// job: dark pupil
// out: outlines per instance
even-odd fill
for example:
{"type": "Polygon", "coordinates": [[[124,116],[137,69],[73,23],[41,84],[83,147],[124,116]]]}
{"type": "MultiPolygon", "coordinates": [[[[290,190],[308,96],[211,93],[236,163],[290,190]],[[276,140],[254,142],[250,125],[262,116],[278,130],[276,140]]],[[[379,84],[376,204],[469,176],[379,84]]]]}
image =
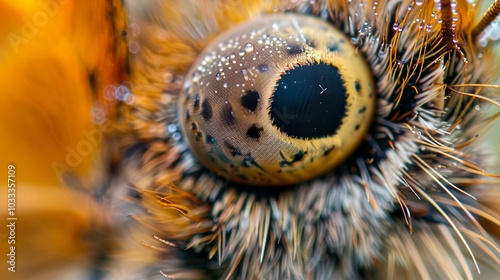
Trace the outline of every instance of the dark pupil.
{"type": "Polygon", "coordinates": [[[319,138],[334,135],[342,123],[342,120],[346,114],[346,90],[342,79],[337,68],[331,65],[320,63],[319,64],[305,65],[297,67],[284,73],[278,82],[273,96],[271,102],[270,114],[273,124],[290,137],[301,138],[319,138]]]}

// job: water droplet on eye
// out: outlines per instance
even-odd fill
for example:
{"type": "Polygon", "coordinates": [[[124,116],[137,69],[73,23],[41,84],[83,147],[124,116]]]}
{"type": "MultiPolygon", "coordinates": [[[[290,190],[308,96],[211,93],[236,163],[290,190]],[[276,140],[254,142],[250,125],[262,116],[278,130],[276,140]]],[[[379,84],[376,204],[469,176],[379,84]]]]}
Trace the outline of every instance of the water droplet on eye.
{"type": "Polygon", "coordinates": [[[215,78],[216,76],[216,80],[220,80],[221,78],[221,74],[220,73],[216,73],[215,78]]]}
{"type": "Polygon", "coordinates": [[[227,83],[224,83],[223,86],[225,88],[229,87],[228,86],[227,83]]]}
{"type": "Polygon", "coordinates": [[[245,55],[245,51],[241,50],[240,50],[238,54],[240,56],[244,56],[245,55]]]}
{"type": "Polygon", "coordinates": [[[248,70],[246,69],[242,69],[241,71],[245,80],[248,80],[249,79],[248,74],[248,70]]]}

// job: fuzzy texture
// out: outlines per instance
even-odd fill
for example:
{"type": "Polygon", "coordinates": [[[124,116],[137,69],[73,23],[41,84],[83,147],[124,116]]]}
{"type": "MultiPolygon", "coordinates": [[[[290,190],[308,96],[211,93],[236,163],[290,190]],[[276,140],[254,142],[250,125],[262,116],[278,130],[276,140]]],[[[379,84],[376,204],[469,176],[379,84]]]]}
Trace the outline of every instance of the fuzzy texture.
{"type": "MultiPolygon", "coordinates": [[[[466,87],[461,84],[488,84],[497,72],[488,62],[492,52],[477,46],[469,38],[476,10],[460,0],[456,8],[440,9],[432,2],[394,1],[362,2],[322,1],[282,4],[257,1],[242,13],[235,10],[227,21],[218,23],[219,15],[233,8],[231,2],[210,6],[199,3],[178,10],[183,26],[173,29],[177,21],[155,15],[168,14],[175,5],[146,6],[141,14],[152,20],[143,26],[148,30],[137,37],[144,51],[138,55],[137,73],[149,72],[153,63],[160,65],[155,74],[166,77],[157,98],[163,103],[135,103],[135,112],[126,114],[160,132],[155,141],[140,124],[137,130],[138,140],[147,138],[141,173],[146,184],[137,184],[145,190],[141,203],[150,213],[141,220],[154,228],[155,235],[167,245],[161,272],[168,277],[273,279],[288,278],[296,279],[363,278],[367,276],[398,278],[472,278],[476,273],[476,257],[498,263],[494,239],[483,230],[477,219],[489,219],[498,224],[496,214],[489,216],[487,208],[472,197],[495,191],[498,181],[488,179],[496,176],[483,171],[488,162],[486,143],[475,139],[478,124],[489,125],[492,121],[481,108],[484,100],[470,95],[489,96],[481,87],[466,87]],[[166,127],[177,122],[175,108],[181,82],[194,58],[178,59],[187,53],[198,53],[227,29],[227,22],[244,20],[279,12],[293,12],[313,15],[324,19],[343,31],[366,58],[376,82],[378,100],[375,121],[363,144],[344,164],[325,176],[285,189],[273,190],[240,186],[205,169],[198,164],[184,141],[172,139],[166,127]],[[449,14],[458,18],[457,22],[443,20],[449,14]]],[[[154,95],[154,90],[137,90],[138,95],[154,95]]]]}
{"type": "MultiPolygon", "coordinates": [[[[483,136],[497,117],[488,115],[486,108],[499,94],[493,83],[500,73],[490,46],[482,47],[470,37],[481,14],[466,1],[442,1],[440,7],[433,1],[340,1],[327,0],[305,1],[193,1],[175,0],[171,1],[127,1],[124,15],[120,1],[103,1],[104,8],[93,14],[90,4],[71,2],[62,7],[57,19],[21,49],[20,56],[7,56],[2,83],[12,92],[36,92],[59,101],[74,97],[69,106],[54,110],[51,102],[37,102],[45,115],[57,117],[54,122],[38,120],[36,116],[19,118],[31,122],[23,131],[47,127],[61,132],[53,151],[33,148],[30,155],[44,167],[55,160],[64,161],[67,152],[56,147],[78,147],[80,132],[111,123],[113,130],[92,153],[96,163],[79,164],[65,181],[46,181],[44,175],[55,177],[53,173],[39,171],[26,160],[25,165],[41,176],[32,180],[32,194],[24,193],[33,208],[25,212],[22,244],[28,244],[19,256],[20,279],[287,279],[470,279],[479,277],[477,270],[490,267],[497,272],[500,268],[497,239],[489,233],[499,233],[500,218],[494,204],[500,194],[498,176],[491,172],[497,158],[483,136]],[[376,84],[377,106],[374,122],[359,148],[343,163],[328,174],[298,185],[279,188],[238,185],[223,174],[215,174],[197,162],[185,140],[178,137],[177,100],[187,73],[200,53],[225,31],[242,22],[271,14],[284,12],[305,14],[323,19],[342,31],[367,61],[376,84]],[[107,119],[91,119],[90,109],[96,101],[107,110],[107,119]],[[59,185],[86,187],[74,196],[59,192],[59,185]],[[51,66],[55,72],[33,70],[26,67],[29,61],[51,66]],[[66,124],[64,108],[73,110],[78,125],[66,124]],[[43,52],[41,45],[58,43],[64,51],[43,52]],[[34,81],[29,73],[41,79],[38,89],[24,90],[34,81]],[[36,195],[47,182],[51,191],[44,191],[47,199],[41,200],[36,195]],[[95,85],[86,76],[96,71],[99,82],[95,85]],[[113,161],[116,149],[120,150],[118,170],[113,161]],[[87,26],[85,15],[92,15],[97,19],[87,26]],[[8,78],[21,73],[27,82],[8,78]],[[44,255],[25,263],[29,254],[44,255]],[[60,83],[48,83],[56,78],[62,79],[60,83]],[[58,221],[48,227],[43,222],[58,221]]],[[[0,2],[1,6],[28,16],[34,9],[0,2]]],[[[19,26],[16,16],[6,16],[5,34],[19,26]]],[[[20,136],[7,143],[23,151],[25,137],[20,136]]],[[[50,148],[51,137],[42,131],[36,134],[50,148]]],[[[32,105],[26,94],[16,96],[24,106],[32,105]]]]}

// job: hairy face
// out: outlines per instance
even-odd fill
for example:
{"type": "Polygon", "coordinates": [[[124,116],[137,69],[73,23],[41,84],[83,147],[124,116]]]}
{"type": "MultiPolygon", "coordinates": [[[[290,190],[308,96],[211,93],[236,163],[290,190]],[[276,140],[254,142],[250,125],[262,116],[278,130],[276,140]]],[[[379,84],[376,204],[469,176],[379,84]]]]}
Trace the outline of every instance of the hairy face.
{"type": "Polygon", "coordinates": [[[482,263],[500,264],[494,238],[483,228],[483,224],[500,224],[496,213],[488,207],[488,196],[497,196],[498,176],[491,173],[493,155],[483,136],[496,117],[487,114],[486,104],[495,103],[493,82],[500,75],[492,54],[488,25],[498,12],[482,18],[476,6],[465,1],[317,1],[195,1],[147,2],[140,6],[129,3],[129,16],[141,32],[130,32],[130,46],[141,46],[130,55],[130,90],[136,97],[135,102],[120,109],[128,128],[128,157],[138,164],[133,182],[141,194],[136,203],[148,211],[139,218],[157,239],[149,242],[162,252],[157,258],[152,274],[175,278],[276,279],[436,278],[455,279],[474,276],[482,263]]]}

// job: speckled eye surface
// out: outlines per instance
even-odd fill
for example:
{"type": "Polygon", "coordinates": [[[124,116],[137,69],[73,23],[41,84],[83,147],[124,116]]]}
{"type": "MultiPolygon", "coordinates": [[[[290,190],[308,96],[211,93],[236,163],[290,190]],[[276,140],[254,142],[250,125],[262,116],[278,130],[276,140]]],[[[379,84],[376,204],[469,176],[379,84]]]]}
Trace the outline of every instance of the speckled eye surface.
{"type": "Polygon", "coordinates": [[[206,48],[187,75],[178,106],[178,118],[182,132],[196,157],[208,168],[216,172],[227,172],[233,181],[249,185],[288,185],[305,181],[330,171],[352,153],[361,141],[370,126],[375,106],[374,86],[369,68],[345,35],[321,19],[299,15],[286,14],[261,17],[234,28],[206,48]]]}

